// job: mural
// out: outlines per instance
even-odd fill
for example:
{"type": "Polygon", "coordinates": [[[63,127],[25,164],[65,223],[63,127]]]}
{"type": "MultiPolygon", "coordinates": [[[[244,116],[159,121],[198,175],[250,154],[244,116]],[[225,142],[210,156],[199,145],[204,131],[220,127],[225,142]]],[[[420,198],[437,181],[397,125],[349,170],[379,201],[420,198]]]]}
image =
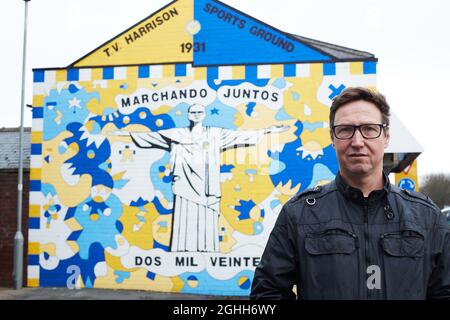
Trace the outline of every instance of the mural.
{"type": "Polygon", "coordinates": [[[33,129],[32,138],[28,285],[151,290],[220,295],[249,295],[253,273],[282,205],[299,191],[332,180],[337,172],[337,164],[329,135],[328,116],[331,99],[346,87],[354,85],[375,86],[375,61],[320,62],[324,54],[293,40],[257,21],[216,1],[191,1],[175,2],[66,69],[34,71],[33,129]],[[134,38],[128,42],[150,45],[145,36],[159,37],[155,32],[167,32],[178,26],[182,44],[188,34],[195,34],[206,47],[205,52],[191,48],[190,62],[180,63],[180,56],[167,55],[167,61],[127,66],[120,60],[109,60],[115,53],[115,42],[132,57],[139,57],[132,47],[127,49],[117,39],[124,41],[132,34],[134,38]],[[220,48],[214,33],[224,29],[224,25],[256,41],[251,49],[242,43],[242,55],[227,52],[219,57],[220,48]],[[304,57],[305,62],[289,63],[293,56],[304,57]],[[255,35],[255,27],[272,36],[255,35]],[[177,19],[182,20],[175,26],[169,24],[177,19]]]}

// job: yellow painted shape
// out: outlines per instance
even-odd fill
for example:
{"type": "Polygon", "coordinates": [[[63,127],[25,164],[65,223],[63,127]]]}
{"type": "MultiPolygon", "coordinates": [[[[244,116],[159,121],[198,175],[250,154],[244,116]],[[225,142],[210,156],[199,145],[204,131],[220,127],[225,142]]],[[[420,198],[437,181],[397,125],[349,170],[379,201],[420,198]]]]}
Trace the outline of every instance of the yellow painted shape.
{"type": "Polygon", "coordinates": [[[184,284],[183,280],[179,277],[178,276],[176,277],[172,277],[170,278],[173,286],[172,287],[172,292],[180,292],[182,289],[184,285],[184,284]]]}
{"type": "Polygon", "coordinates": [[[226,218],[222,215],[221,216],[220,214],[218,223],[219,225],[219,235],[222,235],[222,241],[219,242],[219,248],[221,253],[229,253],[231,252],[233,247],[236,243],[236,241],[232,236],[233,231],[234,231],[232,227],[228,222],[226,218]],[[221,232],[222,228],[225,228],[224,233],[221,232]]]}
{"type": "Polygon", "coordinates": [[[77,242],[75,241],[66,241],[66,244],[71,248],[74,253],[80,252],[79,251],[79,246],[77,242]]]}
{"type": "MultiPolygon", "coordinates": [[[[303,145],[307,145],[310,141],[314,141],[318,143],[322,148],[323,149],[330,145],[331,144],[331,140],[329,128],[317,128],[312,132],[305,130],[300,134],[303,144],[303,145]]],[[[310,150],[313,151],[318,151],[316,150],[310,150]]]]}
{"type": "Polygon", "coordinates": [[[181,62],[193,62],[193,50],[183,52],[181,45],[184,43],[193,43],[193,36],[186,31],[186,25],[193,20],[193,0],[179,0],[169,6],[158,11],[134,27],[127,30],[96,50],[86,57],[75,63],[75,67],[88,66],[110,66],[130,64],[147,64],[181,62]]]}
{"type": "Polygon", "coordinates": [[[40,281],[39,283],[39,279],[28,278],[27,281],[27,287],[39,287],[40,281]]]}
{"type": "Polygon", "coordinates": [[[171,215],[159,215],[154,221],[152,227],[153,236],[156,241],[164,245],[169,246],[170,242],[170,232],[166,232],[172,229],[172,219],[171,215]],[[168,227],[161,227],[160,222],[165,222],[167,226],[168,227]]]}
{"type": "Polygon", "coordinates": [[[62,69],[60,70],[56,70],[56,82],[63,82],[67,81],[67,70],[62,69]]]}
{"type": "Polygon", "coordinates": [[[98,80],[102,80],[103,78],[103,69],[99,68],[94,68],[92,69],[91,70],[91,77],[92,81],[98,80]]]}
{"type": "Polygon", "coordinates": [[[56,256],[56,247],[55,243],[48,243],[46,244],[41,244],[40,247],[40,253],[47,253],[51,256],[56,256]]]}
{"type": "Polygon", "coordinates": [[[274,64],[276,65],[271,65],[271,78],[279,78],[284,76],[284,65],[280,64],[274,64]]]}
{"type": "Polygon", "coordinates": [[[33,107],[36,108],[40,108],[38,107],[42,108],[44,104],[44,96],[42,95],[34,95],[33,98],[33,107]]]}
{"type": "Polygon", "coordinates": [[[41,178],[41,169],[39,168],[31,168],[30,173],[30,180],[40,180],[41,178]]]}
{"type": "Polygon", "coordinates": [[[32,131],[31,134],[31,143],[33,143],[37,144],[42,143],[43,139],[43,134],[42,132],[32,131]]]}
{"type": "Polygon", "coordinates": [[[194,79],[197,80],[205,80],[207,76],[207,68],[205,67],[198,67],[194,68],[194,79]]]}
{"type": "Polygon", "coordinates": [[[126,75],[127,79],[128,80],[137,79],[138,77],[138,67],[136,66],[129,66],[131,67],[127,67],[126,75]]]}
{"type": "Polygon", "coordinates": [[[35,217],[39,218],[40,216],[41,211],[40,206],[41,205],[30,205],[29,208],[29,217],[35,217]]]}
{"type": "Polygon", "coordinates": [[[53,185],[55,189],[61,204],[68,207],[74,207],[88,197],[91,191],[92,181],[92,177],[87,174],[82,175],[76,185],[68,185],[63,179],[60,170],[65,161],[73,157],[78,151],[77,145],[71,145],[64,154],[59,154],[59,144],[65,139],[72,136],[72,132],[64,131],[54,138],[52,140],[44,141],[42,145],[42,158],[50,157],[51,160],[49,164],[45,161],[42,161],[42,175],[41,179],[42,183],[47,183],[53,185]]]}
{"type": "Polygon", "coordinates": [[[350,74],[353,75],[359,75],[363,74],[363,63],[361,62],[350,62],[350,74]]]}
{"type": "Polygon", "coordinates": [[[28,254],[31,255],[39,255],[40,253],[40,243],[38,242],[29,242],[28,247],[28,254]]]}
{"type": "Polygon", "coordinates": [[[65,224],[73,231],[77,231],[83,229],[83,228],[74,217],[71,218],[65,221],[65,224]]]}
{"type": "Polygon", "coordinates": [[[233,66],[232,69],[232,78],[235,79],[245,79],[245,66],[233,66]]]}

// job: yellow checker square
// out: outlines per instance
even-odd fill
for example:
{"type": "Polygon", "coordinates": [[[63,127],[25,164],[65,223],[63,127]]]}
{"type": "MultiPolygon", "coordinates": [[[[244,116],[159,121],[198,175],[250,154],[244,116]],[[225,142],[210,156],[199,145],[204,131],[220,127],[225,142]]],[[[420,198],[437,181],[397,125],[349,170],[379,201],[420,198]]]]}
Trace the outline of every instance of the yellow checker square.
{"type": "Polygon", "coordinates": [[[245,66],[233,66],[232,69],[232,78],[235,79],[245,79],[245,66]]]}
{"type": "Polygon", "coordinates": [[[351,62],[350,65],[350,74],[355,75],[359,75],[363,74],[363,63],[361,62],[351,62]]]}
{"type": "Polygon", "coordinates": [[[31,255],[39,255],[40,253],[40,243],[38,242],[30,242],[28,245],[28,254],[31,255]]]}
{"type": "Polygon", "coordinates": [[[32,168],[30,171],[30,180],[40,180],[42,176],[41,173],[41,168],[32,168]]]}
{"type": "Polygon", "coordinates": [[[276,64],[271,66],[271,78],[279,78],[284,76],[284,65],[280,64],[276,64]]]}
{"type": "Polygon", "coordinates": [[[136,66],[129,66],[131,67],[127,67],[126,74],[126,78],[129,79],[137,79],[138,77],[138,67],[136,66]]]}
{"type": "Polygon", "coordinates": [[[162,66],[163,70],[163,77],[170,78],[175,76],[175,66],[172,64],[167,64],[169,65],[164,65],[162,66]]]}
{"type": "Polygon", "coordinates": [[[43,139],[43,134],[44,133],[40,132],[33,131],[31,134],[31,143],[37,144],[42,143],[43,139]]]}
{"type": "Polygon", "coordinates": [[[62,82],[67,81],[67,70],[56,70],[56,82],[62,82]]]}
{"type": "Polygon", "coordinates": [[[39,218],[40,216],[41,211],[40,209],[40,205],[30,205],[29,208],[29,217],[32,218],[39,218]]]}
{"type": "Polygon", "coordinates": [[[206,67],[197,67],[199,68],[194,68],[194,79],[197,80],[206,80],[206,75],[207,70],[206,67]]]}
{"type": "Polygon", "coordinates": [[[35,108],[39,107],[43,107],[44,103],[44,95],[34,95],[33,98],[33,107],[35,108]]]}
{"type": "Polygon", "coordinates": [[[91,77],[92,81],[98,80],[102,80],[103,78],[103,70],[100,68],[95,68],[93,69],[92,70],[91,77]]]}
{"type": "Polygon", "coordinates": [[[30,287],[39,287],[39,279],[34,279],[28,278],[27,281],[27,286],[30,287]]]}

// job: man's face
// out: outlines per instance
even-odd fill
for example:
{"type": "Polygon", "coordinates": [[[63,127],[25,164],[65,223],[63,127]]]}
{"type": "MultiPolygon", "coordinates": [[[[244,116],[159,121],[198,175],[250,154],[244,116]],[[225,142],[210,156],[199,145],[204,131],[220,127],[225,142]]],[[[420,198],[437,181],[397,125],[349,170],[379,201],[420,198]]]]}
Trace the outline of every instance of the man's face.
{"type": "Polygon", "coordinates": [[[190,107],[188,113],[188,119],[193,122],[196,123],[201,122],[204,120],[205,116],[205,109],[203,106],[199,105],[194,105],[190,107]]]}
{"type": "MultiPolygon", "coordinates": [[[[389,131],[382,131],[380,137],[373,139],[367,139],[362,136],[360,131],[356,130],[352,138],[347,140],[341,140],[332,135],[332,139],[339,163],[339,167],[341,172],[344,176],[361,177],[380,174],[382,172],[384,149],[388,146],[389,140],[389,131]]],[[[381,112],[373,103],[361,100],[346,104],[340,107],[337,111],[335,115],[334,125],[350,125],[373,124],[382,124],[382,116],[381,112]]]]}

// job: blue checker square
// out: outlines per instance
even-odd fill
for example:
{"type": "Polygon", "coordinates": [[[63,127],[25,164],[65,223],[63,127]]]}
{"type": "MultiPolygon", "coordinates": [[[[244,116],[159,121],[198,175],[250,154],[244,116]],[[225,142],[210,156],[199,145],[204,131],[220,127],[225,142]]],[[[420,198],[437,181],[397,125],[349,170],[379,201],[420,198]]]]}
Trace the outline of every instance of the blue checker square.
{"type": "Polygon", "coordinates": [[[284,67],[284,77],[295,77],[296,75],[296,65],[294,64],[285,64],[284,67]]]}
{"type": "Polygon", "coordinates": [[[45,81],[45,71],[43,70],[35,70],[33,74],[33,81],[36,83],[41,83],[45,81]]]}
{"type": "Polygon", "coordinates": [[[41,155],[42,153],[42,145],[40,144],[31,144],[31,154],[34,155],[41,155]]]}
{"type": "Polygon", "coordinates": [[[248,65],[246,66],[245,67],[245,73],[246,79],[257,79],[257,66],[255,65],[248,65]]]}
{"type": "Polygon", "coordinates": [[[323,75],[326,76],[336,75],[336,64],[334,63],[324,63],[323,66],[323,75]]]}
{"type": "Polygon", "coordinates": [[[32,111],[32,115],[33,119],[41,119],[43,118],[43,114],[44,108],[43,109],[40,105],[39,107],[33,107],[32,111]]]}
{"type": "Polygon", "coordinates": [[[68,69],[67,74],[67,81],[78,81],[79,79],[79,69],[68,69]]]}
{"type": "Polygon", "coordinates": [[[32,217],[30,218],[29,219],[29,229],[40,229],[40,218],[32,217]]]}
{"type": "Polygon", "coordinates": [[[150,76],[150,67],[148,66],[139,66],[138,69],[138,77],[141,78],[149,78],[150,76]]]}
{"type": "Polygon", "coordinates": [[[373,61],[367,61],[363,62],[363,73],[366,74],[376,74],[376,65],[377,63],[373,61]]]}
{"type": "Polygon", "coordinates": [[[28,261],[29,265],[39,265],[39,255],[29,255],[28,257],[28,261]]]}
{"type": "Polygon", "coordinates": [[[175,76],[186,76],[187,72],[187,68],[186,64],[176,64],[175,67],[175,76]]]}
{"type": "Polygon", "coordinates": [[[103,80],[110,80],[114,79],[114,68],[112,67],[106,67],[104,68],[103,69],[103,80]]]}
{"type": "Polygon", "coordinates": [[[218,79],[218,67],[208,67],[207,70],[207,76],[208,80],[211,80],[218,79]]]}
{"type": "Polygon", "coordinates": [[[41,191],[41,181],[39,180],[30,180],[30,191],[41,191]]]}

